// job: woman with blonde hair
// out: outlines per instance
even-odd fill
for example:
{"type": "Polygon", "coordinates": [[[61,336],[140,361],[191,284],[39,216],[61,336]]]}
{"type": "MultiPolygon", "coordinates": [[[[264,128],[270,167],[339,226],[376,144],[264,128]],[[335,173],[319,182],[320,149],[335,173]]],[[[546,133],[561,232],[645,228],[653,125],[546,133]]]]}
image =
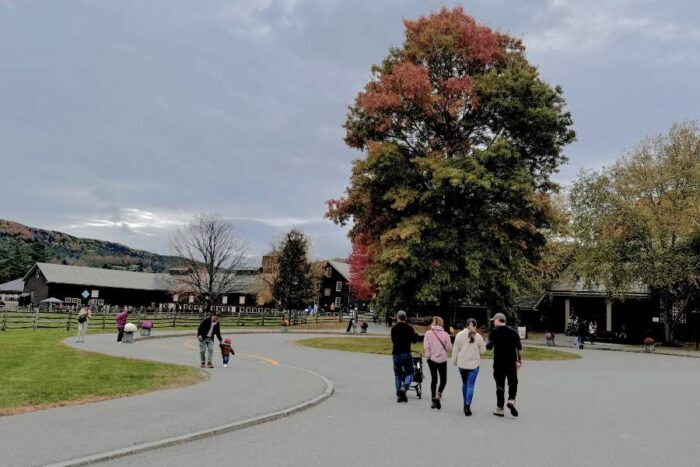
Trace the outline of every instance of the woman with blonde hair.
{"type": "Polygon", "coordinates": [[[472,416],[471,405],[476,381],[479,371],[480,355],[486,351],[486,345],[482,336],[477,332],[477,321],[471,318],[467,322],[467,327],[456,336],[452,356],[453,365],[457,365],[463,382],[462,387],[464,406],[464,412],[465,416],[472,416]]]}
{"type": "Polygon", "coordinates": [[[431,408],[435,408],[439,410],[441,407],[441,400],[442,394],[446,385],[447,371],[447,360],[452,347],[450,336],[443,328],[444,322],[442,318],[438,316],[434,316],[430,329],[425,333],[423,342],[424,346],[424,352],[431,375],[431,387],[432,403],[431,408]]]}

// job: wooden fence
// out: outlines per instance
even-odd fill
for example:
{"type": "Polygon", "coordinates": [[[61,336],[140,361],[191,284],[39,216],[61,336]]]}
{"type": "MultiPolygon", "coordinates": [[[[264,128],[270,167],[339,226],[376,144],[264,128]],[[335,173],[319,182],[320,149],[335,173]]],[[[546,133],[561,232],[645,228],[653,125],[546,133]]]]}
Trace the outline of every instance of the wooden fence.
{"type": "MultiPolygon", "coordinates": [[[[41,311],[37,309],[15,308],[0,310],[0,331],[6,331],[16,329],[64,329],[68,331],[77,328],[77,310],[47,311],[41,311]]],[[[278,310],[261,308],[254,313],[245,310],[220,314],[221,327],[258,327],[279,326],[283,318],[287,318],[290,326],[306,324],[312,321],[304,310],[278,310]]],[[[154,329],[177,328],[188,328],[195,329],[206,314],[202,313],[176,312],[161,312],[150,310],[135,310],[129,314],[129,321],[137,325],[144,321],[151,321],[154,329]]],[[[111,329],[115,327],[116,308],[109,309],[105,307],[102,309],[94,310],[89,324],[89,328],[111,329]]],[[[337,321],[337,316],[321,318],[337,321]]]]}

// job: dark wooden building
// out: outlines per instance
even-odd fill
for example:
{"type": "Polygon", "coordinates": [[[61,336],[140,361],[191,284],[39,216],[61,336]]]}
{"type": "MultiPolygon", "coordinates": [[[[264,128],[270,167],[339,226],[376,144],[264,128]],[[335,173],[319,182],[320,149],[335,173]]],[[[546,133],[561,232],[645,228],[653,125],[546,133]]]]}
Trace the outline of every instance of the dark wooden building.
{"type": "MultiPolygon", "coordinates": [[[[198,303],[197,298],[188,294],[177,294],[178,280],[177,274],[136,272],[45,263],[36,263],[24,277],[24,292],[30,296],[31,303],[35,305],[47,298],[54,297],[69,303],[90,301],[97,304],[127,306],[158,306],[165,304],[194,305],[198,303]],[[87,291],[88,299],[82,296],[87,291]]],[[[255,278],[255,273],[248,271],[241,276],[238,286],[230,293],[219,298],[217,305],[242,306],[255,306],[255,294],[252,288],[255,278]]]]}
{"type": "Polygon", "coordinates": [[[318,287],[318,302],[319,310],[328,311],[332,309],[341,309],[346,310],[360,304],[358,304],[351,292],[349,287],[350,271],[348,263],[337,261],[325,261],[323,268],[322,275],[318,287]]]}

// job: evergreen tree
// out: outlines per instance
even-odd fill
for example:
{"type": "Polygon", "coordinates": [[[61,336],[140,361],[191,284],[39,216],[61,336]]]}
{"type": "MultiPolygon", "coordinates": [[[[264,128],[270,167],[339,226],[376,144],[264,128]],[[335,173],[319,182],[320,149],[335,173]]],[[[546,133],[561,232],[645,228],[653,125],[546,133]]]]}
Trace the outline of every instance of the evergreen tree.
{"type": "Polygon", "coordinates": [[[273,299],[284,309],[303,309],[312,297],[313,293],[312,286],[311,265],[308,259],[309,242],[305,235],[300,231],[293,229],[285,235],[279,248],[277,275],[273,287],[273,299]]]}

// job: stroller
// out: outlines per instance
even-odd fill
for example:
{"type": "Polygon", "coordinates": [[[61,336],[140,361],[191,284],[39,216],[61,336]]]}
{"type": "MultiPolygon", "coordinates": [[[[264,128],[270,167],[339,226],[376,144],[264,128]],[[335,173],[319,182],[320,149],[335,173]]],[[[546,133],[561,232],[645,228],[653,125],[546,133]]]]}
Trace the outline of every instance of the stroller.
{"type": "Polygon", "coordinates": [[[422,390],[423,374],[422,370],[423,366],[422,361],[422,353],[415,351],[411,351],[412,359],[413,359],[414,373],[413,383],[409,388],[409,390],[413,389],[416,391],[418,399],[422,399],[422,390]]]}

